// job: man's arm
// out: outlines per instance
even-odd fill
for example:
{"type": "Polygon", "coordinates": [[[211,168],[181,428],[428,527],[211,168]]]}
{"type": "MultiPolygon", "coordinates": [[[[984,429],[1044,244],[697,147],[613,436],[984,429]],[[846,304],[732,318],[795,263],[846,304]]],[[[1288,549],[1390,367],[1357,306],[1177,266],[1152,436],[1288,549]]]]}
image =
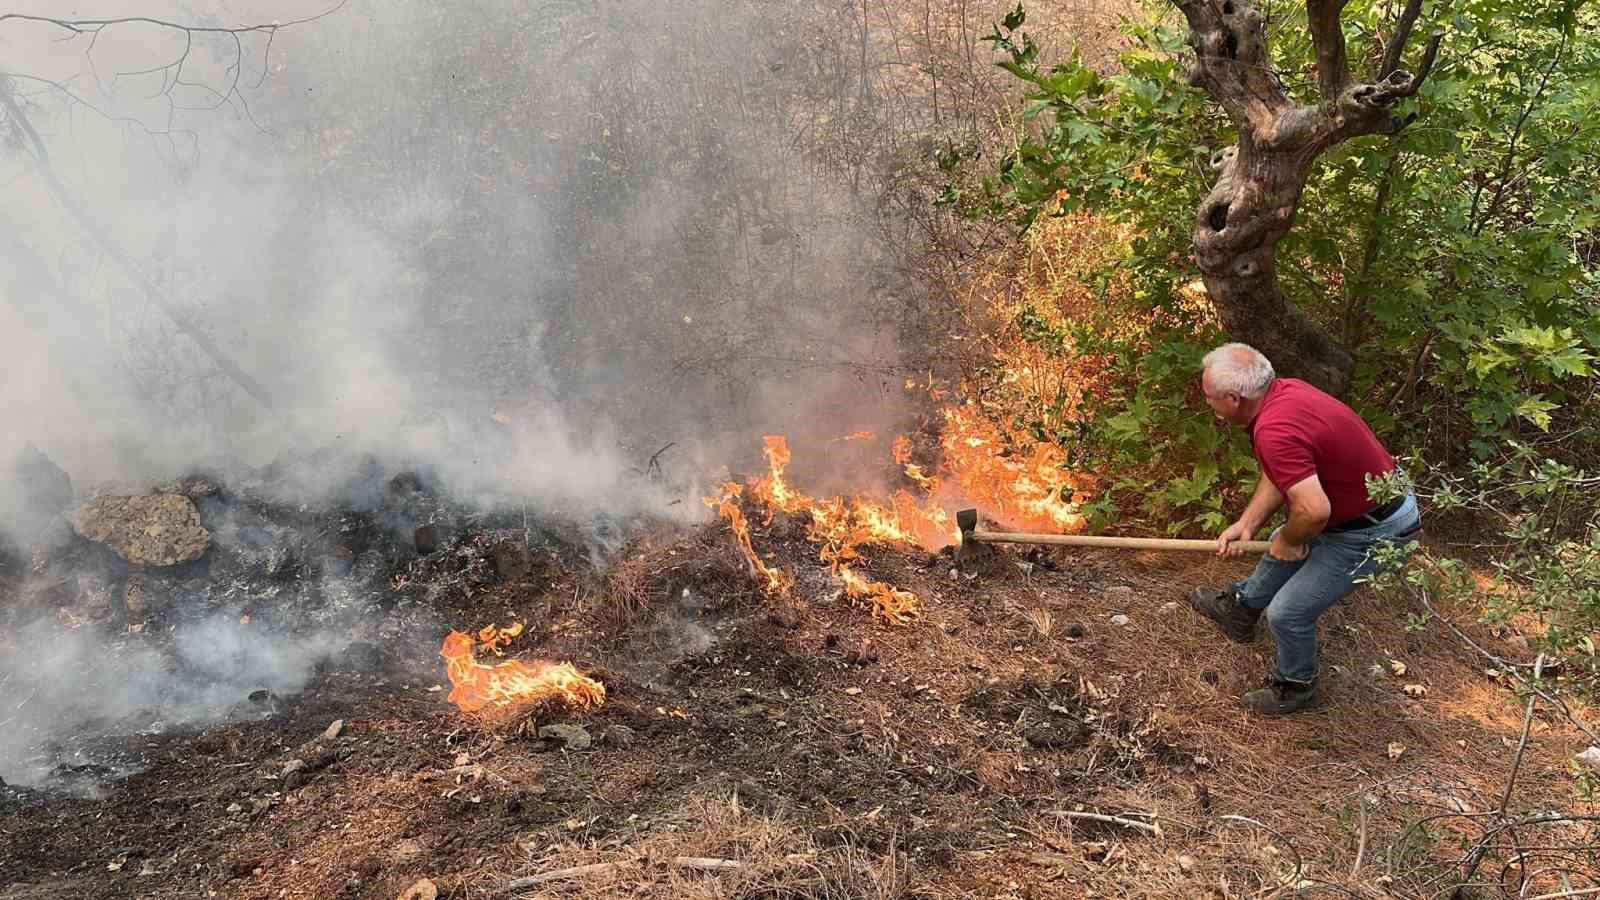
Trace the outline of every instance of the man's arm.
{"type": "Polygon", "coordinates": [[[1249,503],[1236,522],[1218,536],[1218,555],[1238,555],[1242,552],[1229,546],[1234,541],[1248,540],[1283,503],[1283,495],[1266,475],[1262,475],[1249,503]]]}
{"type": "Polygon", "coordinates": [[[1297,560],[1304,558],[1307,552],[1304,544],[1324,529],[1331,515],[1331,504],[1316,475],[1312,474],[1291,486],[1286,494],[1290,510],[1288,522],[1275,533],[1269,553],[1278,559],[1297,560]]]}

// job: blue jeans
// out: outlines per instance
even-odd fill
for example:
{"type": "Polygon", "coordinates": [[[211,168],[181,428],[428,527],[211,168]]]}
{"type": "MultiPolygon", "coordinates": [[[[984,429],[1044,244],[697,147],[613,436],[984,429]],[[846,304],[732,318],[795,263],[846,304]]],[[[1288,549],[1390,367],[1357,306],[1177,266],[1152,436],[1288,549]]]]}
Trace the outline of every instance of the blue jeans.
{"type": "Polygon", "coordinates": [[[1240,603],[1251,609],[1264,611],[1276,644],[1275,680],[1306,684],[1315,681],[1318,671],[1317,658],[1316,621],[1328,608],[1354,590],[1357,580],[1374,573],[1379,567],[1372,550],[1380,541],[1389,540],[1404,545],[1402,537],[1416,530],[1421,523],[1415,496],[1407,496],[1400,509],[1378,525],[1336,533],[1320,533],[1307,543],[1308,555],[1300,561],[1282,561],[1266,553],[1250,577],[1236,584],[1240,603]]]}

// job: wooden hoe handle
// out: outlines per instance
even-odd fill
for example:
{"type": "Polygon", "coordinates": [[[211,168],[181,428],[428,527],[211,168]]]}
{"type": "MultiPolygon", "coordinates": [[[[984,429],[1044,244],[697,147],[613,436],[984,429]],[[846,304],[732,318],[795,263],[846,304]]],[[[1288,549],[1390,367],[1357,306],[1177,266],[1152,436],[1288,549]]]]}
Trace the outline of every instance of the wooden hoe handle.
{"type": "MultiPolygon", "coordinates": [[[[1055,545],[1112,548],[1217,552],[1216,540],[1192,539],[1145,538],[1131,537],[1021,533],[974,530],[969,535],[975,543],[1025,543],[1055,545]]],[[[1233,541],[1229,546],[1248,552],[1266,552],[1271,544],[1266,541],[1233,541]]]]}

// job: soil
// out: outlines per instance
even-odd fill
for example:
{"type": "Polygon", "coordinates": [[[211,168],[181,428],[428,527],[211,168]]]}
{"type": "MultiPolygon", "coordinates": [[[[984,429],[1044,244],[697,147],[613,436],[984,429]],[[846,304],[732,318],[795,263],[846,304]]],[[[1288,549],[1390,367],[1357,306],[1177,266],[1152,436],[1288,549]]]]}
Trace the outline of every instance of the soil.
{"type": "MultiPolygon", "coordinates": [[[[657,528],[630,544],[605,574],[572,557],[541,557],[541,578],[490,582],[475,592],[438,592],[438,631],[393,647],[351,646],[298,695],[273,699],[260,716],[204,729],[114,739],[145,762],[138,774],[100,784],[96,798],[0,788],[0,897],[16,898],[155,897],[402,897],[583,896],[911,897],[1259,896],[1287,886],[1359,895],[1378,886],[1411,897],[1457,860],[1479,812],[1496,807],[1521,726],[1520,703],[1485,673],[1484,661],[1436,625],[1408,632],[1406,600],[1361,591],[1323,619],[1326,675],[1318,709],[1289,719],[1253,719],[1235,701],[1269,665],[1270,637],[1246,646],[1227,643],[1181,601],[1190,586],[1241,576],[1248,562],[1118,551],[1002,552],[977,571],[963,572],[945,555],[871,548],[869,573],[921,595],[925,615],[910,627],[881,624],[843,597],[804,543],[778,523],[755,539],[802,576],[792,599],[760,597],[723,528],[657,528]],[[571,660],[607,686],[607,703],[588,714],[526,709],[493,720],[464,715],[449,705],[442,661],[425,651],[446,629],[526,622],[512,656],[571,660]],[[547,724],[581,725],[593,742],[581,751],[537,734],[547,724]],[[514,880],[579,866],[598,867],[512,890],[514,880]],[[1407,827],[1430,814],[1442,815],[1420,837],[1407,827]]],[[[1579,808],[1569,758],[1584,745],[1562,718],[1541,709],[1518,777],[1517,808],[1579,808]]],[[[1520,651],[1478,628],[1477,639],[1511,657],[1520,651]]]]}

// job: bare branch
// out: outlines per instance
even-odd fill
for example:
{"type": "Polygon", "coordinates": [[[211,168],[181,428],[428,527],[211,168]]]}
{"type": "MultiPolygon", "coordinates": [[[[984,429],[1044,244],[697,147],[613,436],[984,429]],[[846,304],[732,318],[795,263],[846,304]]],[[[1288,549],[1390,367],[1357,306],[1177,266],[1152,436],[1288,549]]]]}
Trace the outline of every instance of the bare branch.
{"type": "Polygon", "coordinates": [[[1398,17],[1395,31],[1387,45],[1382,64],[1378,73],[1379,80],[1387,79],[1391,74],[1398,70],[1403,52],[1422,9],[1422,0],[1407,0],[1407,4],[1398,17]]]}
{"type": "MultiPolygon", "coordinates": [[[[85,56],[92,74],[103,91],[107,88],[100,79],[93,55],[99,36],[115,25],[141,23],[180,32],[185,37],[182,51],[171,61],[148,68],[114,73],[110,82],[114,86],[120,77],[161,73],[162,81],[159,90],[151,97],[166,96],[170,109],[214,110],[237,100],[245,118],[259,130],[263,130],[251,114],[240,90],[245,51],[243,37],[254,34],[265,34],[261,75],[251,87],[259,87],[269,70],[270,51],[278,30],[317,21],[341,10],[350,0],[338,0],[334,5],[316,14],[283,22],[278,21],[237,26],[206,26],[141,16],[104,19],[73,19],[17,13],[0,14],[0,26],[10,20],[47,24],[68,33],[60,41],[69,41],[86,34],[90,37],[85,56]],[[227,89],[222,91],[183,79],[183,70],[190,57],[196,34],[225,36],[233,40],[235,59],[223,69],[227,89]],[[173,100],[172,92],[181,86],[202,89],[216,98],[216,102],[210,106],[181,104],[173,100]]],[[[69,98],[81,103],[82,99],[68,93],[69,98]]]]}
{"type": "Polygon", "coordinates": [[[1324,102],[1333,102],[1343,93],[1352,80],[1347,55],[1346,45],[1340,21],[1341,14],[1348,0],[1306,0],[1307,17],[1316,57],[1319,89],[1324,102]]]}

